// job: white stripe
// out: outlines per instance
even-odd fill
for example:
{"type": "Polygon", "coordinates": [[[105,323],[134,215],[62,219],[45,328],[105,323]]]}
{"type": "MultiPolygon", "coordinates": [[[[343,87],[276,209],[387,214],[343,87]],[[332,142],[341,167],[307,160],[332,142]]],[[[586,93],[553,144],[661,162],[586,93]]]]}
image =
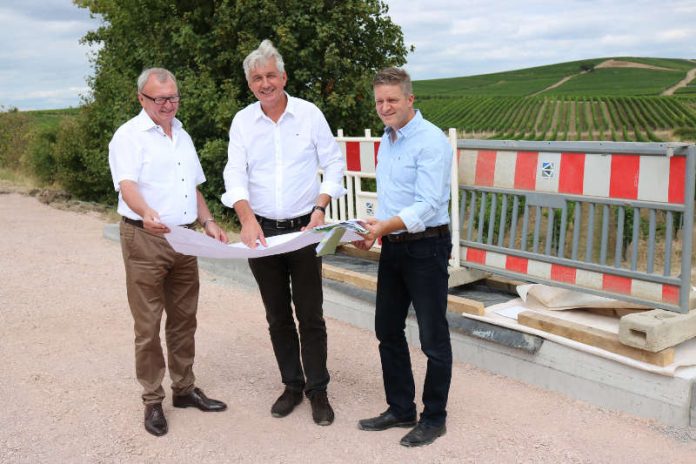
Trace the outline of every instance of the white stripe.
{"type": "Polygon", "coordinates": [[[669,158],[665,157],[661,157],[641,156],[640,159],[638,181],[638,189],[637,196],[638,200],[664,202],[668,202],[668,193],[670,174],[670,167],[669,158]]]}
{"type": "Polygon", "coordinates": [[[551,279],[551,264],[537,261],[528,260],[527,275],[539,277],[545,279],[551,279]]]}
{"type": "Polygon", "coordinates": [[[374,142],[360,142],[360,152],[361,172],[375,173],[375,163],[374,142]]]}
{"type": "Polygon", "coordinates": [[[488,251],[486,252],[485,265],[500,269],[505,269],[506,259],[506,255],[498,253],[488,251]]]}
{"type": "Polygon", "coordinates": [[[560,166],[561,153],[540,152],[538,158],[535,190],[541,192],[548,192],[557,193],[558,191],[560,166]],[[548,168],[544,169],[547,162],[548,164],[548,168]]]}
{"type": "Polygon", "coordinates": [[[609,197],[611,166],[611,155],[587,154],[585,158],[583,188],[583,195],[601,197],[609,197]]]}
{"type": "Polygon", "coordinates": [[[603,287],[603,274],[579,269],[576,272],[576,285],[586,288],[601,290],[603,287]]]}
{"type": "Polygon", "coordinates": [[[459,181],[460,185],[471,186],[475,185],[476,167],[478,152],[475,150],[460,150],[459,169],[459,181]]]}
{"type": "Polygon", "coordinates": [[[635,279],[632,279],[631,286],[631,295],[633,296],[651,300],[662,301],[662,284],[652,282],[648,282],[635,279]]]}
{"type": "Polygon", "coordinates": [[[496,157],[494,177],[494,186],[501,188],[514,188],[515,172],[517,156],[517,152],[509,151],[498,151],[496,157]]]}

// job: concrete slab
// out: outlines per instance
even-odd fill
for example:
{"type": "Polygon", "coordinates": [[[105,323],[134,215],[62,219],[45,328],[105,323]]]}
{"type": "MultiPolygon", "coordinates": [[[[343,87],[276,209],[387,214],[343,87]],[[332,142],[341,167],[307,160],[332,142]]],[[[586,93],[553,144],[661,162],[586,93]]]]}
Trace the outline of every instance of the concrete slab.
{"type": "MultiPolygon", "coordinates": [[[[485,323],[481,324],[472,323],[461,315],[451,313],[447,316],[450,321],[453,352],[456,361],[470,364],[488,371],[557,392],[609,409],[619,410],[674,426],[696,426],[696,368],[683,369],[673,378],[637,369],[583,352],[537,337],[485,323]]],[[[374,292],[353,287],[340,282],[324,280],[325,315],[367,329],[374,330],[374,292]]],[[[245,260],[219,260],[199,259],[200,267],[213,274],[220,280],[252,287],[256,284],[245,260]]],[[[417,346],[419,342],[417,323],[412,315],[407,321],[407,336],[410,343],[417,346]]],[[[118,225],[107,225],[104,230],[105,237],[118,241],[118,225]]]]}
{"type": "Polygon", "coordinates": [[[619,330],[619,340],[626,345],[652,352],[657,352],[677,345],[696,336],[696,309],[684,314],[659,309],[626,315],[620,319],[619,330]]]}

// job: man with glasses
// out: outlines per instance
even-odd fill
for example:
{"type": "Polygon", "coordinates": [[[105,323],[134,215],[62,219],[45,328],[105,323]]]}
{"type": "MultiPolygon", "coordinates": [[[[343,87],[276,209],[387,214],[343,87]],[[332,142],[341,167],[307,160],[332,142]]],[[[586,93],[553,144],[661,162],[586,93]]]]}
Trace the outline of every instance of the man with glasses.
{"type": "MultiPolygon", "coordinates": [[[[321,111],[312,103],[288,95],[284,90],[287,80],[282,57],[269,40],[265,40],[244,59],[243,66],[249,87],[258,101],[239,111],[232,120],[227,164],[223,174],[226,190],[222,198],[223,205],[234,208],[242,224],[241,239],[248,247],[255,248],[258,242],[266,246],[266,237],[304,230],[324,223],[325,210],[331,199],[346,194],[343,185],[344,162],[341,152],[321,111]],[[323,169],[323,181],[318,181],[318,168],[323,169]]],[[[265,308],[271,341],[285,390],[271,407],[271,415],[278,418],[289,415],[303,399],[303,392],[309,398],[314,422],[319,425],[330,425],[334,419],[334,412],[329,403],[326,391],[330,378],[327,368],[327,337],[323,311],[321,260],[315,253],[315,245],[292,252],[249,260],[250,267],[259,287],[265,308]],[[295,315],[299,323],[299,334],[293,318],[293,303],[295,315]]]]}
{"type": "Polygon", "coordinates": [[[172,382],[173,406],[178,408],[195,407],[203,411],[223,411],[227,406],[222,402],[208,398],[194,383],[193,363],[195,350],[194,339],[199,288],[197,258],[174,252],[162,234],[170,232],[169,225],[191,227],[198,220],[208,236],[227,243],[227,235],[215,222],[198,187],[205,179],[193,142],[176,117],[180,99],[175,76],[164,68],[151,68],[142,72],[137,81],[138,98],[143,110],[116,131],[109,145],[109,161],[115,189],[119,192],[118,212],[121,216],[120,237],[125,268],[128,301],[134,321],[136,376],[143,388],[142,399],[145,406],[144,427],[150,433],[158,437],[166,434],[169,428],[161,405],[165,395],[162,383],[165,371],[165,362],[159,336],[162,313],[167,313],[165,328],[169,371],[172,382]]]}

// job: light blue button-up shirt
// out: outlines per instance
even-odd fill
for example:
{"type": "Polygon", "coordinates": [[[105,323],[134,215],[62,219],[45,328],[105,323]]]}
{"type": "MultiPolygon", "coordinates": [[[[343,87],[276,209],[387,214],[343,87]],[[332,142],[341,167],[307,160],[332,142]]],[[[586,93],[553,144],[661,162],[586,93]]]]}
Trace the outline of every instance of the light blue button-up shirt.
{"type": "Polygon", "coordinates": [[[452,147],[440,129],[423,118],[418,110],[415,116],[403,127],[396,132],[396,140],[392,142],[391,135],[394,129],[387,127],[381,141],[378,153],[378,162],[376,170],[378,202],[377,220],[385,220],[398,215],[411,233],[423,231],[427,227],[449,224],[448,206],[450,195],[450,187],[452,154],[452,147]]]}

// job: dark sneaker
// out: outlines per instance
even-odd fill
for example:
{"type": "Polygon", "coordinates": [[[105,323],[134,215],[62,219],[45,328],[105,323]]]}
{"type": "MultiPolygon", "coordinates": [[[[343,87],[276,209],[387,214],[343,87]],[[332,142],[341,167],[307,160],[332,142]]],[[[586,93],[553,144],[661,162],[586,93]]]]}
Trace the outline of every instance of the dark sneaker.
{"type": "Polygon", "coordinates": [[[159,404],[146,405],[144,413],[144,426],[147,431],[153,435],[158,436],[162,436],[166,434],[168,430],[167,422],[163,412],[162,405],[158,403],[159,404]]]}
{"type": "Polygon", "coordinates": [[[414,447],[427,445],[435,441],[439,437],[445,435],[446,431],[446,427],[444,424],[441,426],[432,426],[421,422],[400,440],[400,444],[407,447],[414,447]]]}
{"type": "Polygon", "coordinates": [[[312,411],[312,416],[315,423],[322,426],[329,426],[334,420],[334,412],[329,402],[326,391],[314,391],[310,396],[310,400],[312,411]]]}
{"type": "Polygon", "coordinates": [[[395,427],[413,427],[417,423],[415,415],[413,417],[401,418],[396,417],[389,409],[379,416],[367,419],[360,420],[358,423],[358,428],[365,431],[380,431],[395,427]]]}
{"type": "Polygon", "coordinates": [[[286,387],[284,391],[278,399],[276,400],[271,409],[272,416],[278,418],[284,417],[291,413],[298,404],[302,402],[303,394],[301,391],[290,390],[286,387]]]}

